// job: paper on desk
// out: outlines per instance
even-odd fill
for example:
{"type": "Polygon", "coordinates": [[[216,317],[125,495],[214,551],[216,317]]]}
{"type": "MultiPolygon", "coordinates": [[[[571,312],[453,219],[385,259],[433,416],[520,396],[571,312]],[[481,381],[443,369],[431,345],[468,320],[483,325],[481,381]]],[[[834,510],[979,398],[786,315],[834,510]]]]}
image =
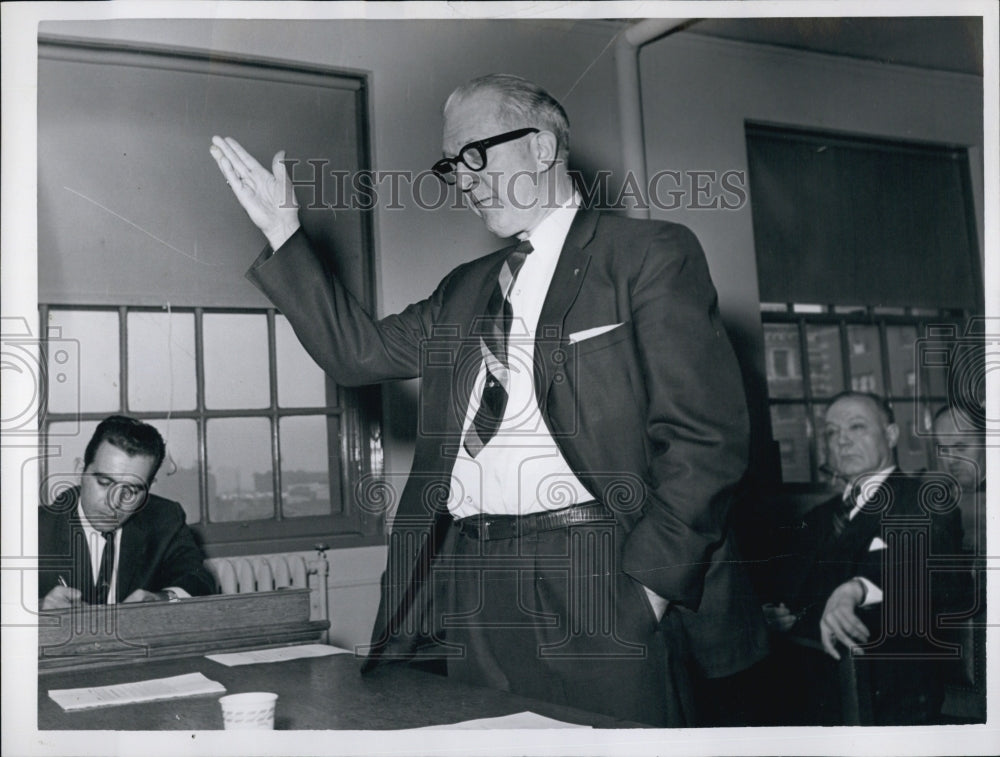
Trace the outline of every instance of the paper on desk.
{"type": "Polygon", "coordinates": [[[193,673],[178,676],[97,687],[86,687],[71,689],[49,690],[49,697],[66,711],[128,704],[202,695],[225,693],[226,689],[222,684],[207,678],[202,673],[193,673]]]}
{"type": "Polygon", "coordinates": [[[231,653],[206,655],[207,659],[229,666],[277,662],[302,658],[319,657],[337,654],[351,654],[350,650],[323,644],[308,644],[231,653]]]}
{"type": "Polygon", "coordinates": [[[510,715],[472,720],[449,724],[428,726],[417,730],[469,729],[544,729],[591,728],[591,726],[574,724],[549,718],[529,711],[525,711],[510,715]]]}

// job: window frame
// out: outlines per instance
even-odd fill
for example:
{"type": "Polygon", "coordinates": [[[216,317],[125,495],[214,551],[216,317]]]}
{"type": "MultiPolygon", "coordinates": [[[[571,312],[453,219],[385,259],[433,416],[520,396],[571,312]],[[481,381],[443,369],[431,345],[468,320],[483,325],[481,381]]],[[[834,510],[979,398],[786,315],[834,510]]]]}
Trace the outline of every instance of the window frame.
{"type": "MultiPolygon", "coordinates": [[[[96,311],[117,313],[119,361],[119,408],[113,411],[52,413],[48,411],[47,371],[42,371],[40,431],[42,449],[48,449],[49,429],[53,423],[98,421],[117,411],[143,420],[193,420],[196,425],[200,521],[190,525],[209,557],[315,549],[320,543],[331,549],[381,544],[384,540],[384,515],[359,506],[355,492],[364,479],[383,474],[381,395],[379,387],[348,388],[339,386],[325,375],[327,404],[320,406],[283,408],[278,402],[275,317],[280,314],[276,308],[226,307],[171,307],[170,313],[192,313],[194,318],[196,403],[194,410],[135,411],[129,408],[128,314],[136,312],[169,312],[164,308],[152,306],[71,305],[62,303],[39,305],[42,366],[48,366],[48,315],[54,311],[96,311]],[[212,523],[209,519],[207,425],[209,420],[228,418],[267,418],[270,424],[270,446],[275,513],[273,518],[212,523]],[[207,314],[262,314],[266,317],[269,385],[269,400],[266,408],[208,409],[205,404],[203,317],[207,314]],[[279,425],[284,417],[326,417],[332,514],[294,517],[283,516],[281,504],[282,480],[279,425]]],[[[47,476],[47,458],[42,455],[42,480],[47,476]]]]}
{"type": "MultiPolygon", "coordinates": [[[[918,340],[929,333],[929,328],[943,323],[963,325],[975,316],[970,310],[962,309],[891,308],[863,306],[809,305],[793,303],[761,303],[762,331],[770,324],[794,325],[797,331],[799,350],[799,367],[802,383],[802,396],[772,397],[766,375],[768,420],[771,430],[771,438],[777,447],[779,441],[773,434],[772,408],[779,406],[803,407],[805,414],[810,473],[810,481],[785,481],[778,450],[777,470],[782,488],[807,492],[825,490],[826,486],[819,470],[821,436],[814,427],[815,409],[829,404],[829,396],[816,396],[813,392],[809,361],[807,327],[812,326],[837,326],[841,354],[841,377],[844,390],[852,388],[848,332],[850,326],[875,326],[878,330],[881,373],[882,395],[898,414],[899,407],[910,404],[922,410],[920,418],[927,421],[936,409],[948,403],[947,395],[919,394],[919,387],[931,387],[925,366],[918,366],[920,373],[913,395],[894,394],[887,336],[888,328],[894,326],[915,326],[918,340]]],[[[933,460],[933,445],[928,429],[922,425],[928,462],[933,460]]],[[[765,368],[768,359],[766,342],[764,338],[765,368]]]]}

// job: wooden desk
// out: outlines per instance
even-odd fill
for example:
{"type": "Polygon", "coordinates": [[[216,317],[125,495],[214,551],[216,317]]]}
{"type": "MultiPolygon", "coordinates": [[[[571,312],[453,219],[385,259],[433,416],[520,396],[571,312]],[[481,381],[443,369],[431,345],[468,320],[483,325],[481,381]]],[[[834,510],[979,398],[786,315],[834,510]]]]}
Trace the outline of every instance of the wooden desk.
{"type": "Polygon", "coordinates": [[[190,598],[176,603],[158,602],[89,606],[43,613],[39,629],[39,671],[46,674],[52,670],[115,666],[125,663],[145,665],[152,659],[184,657],[202,653],[230,651],[317,641],[329,625],[328,621],[310,621],[310,593],[308,589],[283,589],[278,591],[190,598]]]}
{"type": "Polygon", "coordinates": [[[342,655],[233,667],[224,666],[200,656],[156,661],[113,668],[52,672],[38,678],[38,730],[205,730],[222,728],[221,709],[216,695],[72,712],[65,712],[48,697],[48,690],[114,684],[198,672],[225,685],[228,693],[267,691],[278,693],[275,728],[286,730],[375,730],[412,728],[529,711],[563,721],[603,728],[642,727],[597,714],[519,697],[501,691],[464,685],[402,664],[390,665],[362,678],[359,660],[352,655],[342,655]]]}

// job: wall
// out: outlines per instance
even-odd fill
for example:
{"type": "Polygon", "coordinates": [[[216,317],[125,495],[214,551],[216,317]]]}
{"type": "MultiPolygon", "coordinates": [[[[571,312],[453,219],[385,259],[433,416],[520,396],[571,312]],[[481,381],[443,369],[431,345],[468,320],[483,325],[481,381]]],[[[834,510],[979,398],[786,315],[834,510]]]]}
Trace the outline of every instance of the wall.
{"type": "MultiPolygon", "coordinates": [[[[372,121],[370,125],[375,169],[423,171],[441,156],[440,107],[453,87],[477,75],[498,71],[514,73],[541,83],[565,104],[573,127],[574,164],[584,169],[598,167],[620,170],[613,59],[607,45],[619,26],[599,21],[459,21],[375,22],[355,21],[293,22],[177,20],[139,21],[127,20],[107,22],[43,22],[41,34],[138,44],[164,45],[294,61],[370,73],[372,121]]],[[[458,209],[424,211],[409,203],[407,209],[378,209],[375,222],[377,308],[380,314],[391,314],[431,291],[441,278],[454,266],[501,246],[470,212],[458,209]]],[[[331,642],[344,646],[367,642],[377,602],[379,575],[384,564],[384,547],[330,551],[331,642]]],[[[391,385],[384,390],[386,467],[393,484],[401,484],[410,465],[416,417],[416,387],[412,383],[391,385]]],[[[247,249],[248,266],[260,248],[247,249]]]]}
{"type": "MultiPolygon", "coordinates": [[[[606,23],[586,21],[503,22],[499,21],[436,21],[382,22],[348,21],[300,22],[160,20],[156,21],[56,22],[41,24],[41,33],[92,39],[173,46],[296,61],[336,68],[371,72],[373,163],[378,170],[426,170],[440,155],[440,108],[452,88],[475,75],[504,70],[538,81],[563,102],[574,125],[573,148],[576,165],[606,167],[617,171],[620,165],[613,65],[610,51],[601,53],[618,27],[606,23]]],[[[469,211],[453,209],[424,211],[410,203],[404,210],[383,209],[376,214],[376,294],[379,313],[393,313],[431,290],[452,267],[500,246],[469,211]]],[[[404,474],[408,470],[415,424],[413,385],[387,388],[386,464],[389,471],[404,474]]],[[[247,264],[258,251],[248,250],[247,264]]]]}
{"type": "MultiPolygon", "coordinates": [[[[267,57],[370,72],[374,163],[376,168],[421,171],[440,154],[440,105],[454,86],[472,76],[494,71],[509,71],[540,82],[565,104],[573,126],[572,149],[575,166],[588,172],[600,167],[621,175],[614,65],[608,44],[619,26],[601,21],[320,22],[176,21],[59,22],[42,24],[41,32],[86,38],[185,47],[267,57]]],[[[982,80],[973,77],[916,70],[712,39],[682,32],[645,46],[640,56],[648,170],[747,170],[743,123],[748,119],[970,145],[982,161],[982,80]]],[[[376,294],[379,313],[393,313],[431,289],[451,267],[499,246],[470,213],[459,210],[423,211],[412,206],[401,210],[380,209],[376,216],[376,294]]],[[[702,241],[720,296],[722,309],[736,342],[754,410],[756,452],[767,437],[763,355],[751,219],[748,204],[729,212],[692,209],[654,210],[654,216],[691,225],[702,241]]],[[[384,554],[377,549],[334,551],[331,555],[331,608],[335,644],[365,643],[384,554]]],[[[415,423],[415,386],[401,383],[385,390],[387,471],[400,482],[409,467],[415,423]]],[[[981,163],[973,169],[982,217],[981,163]]]]}
{"type": "MultiPolygon", "coordinates": [[[[648,44],[639,52],[648,173],[664,169],[684,171],[748,171],[743,122],[753,120],[903,139],[932,141],[969,146],[982,254],[983,203],[982,199],[983,83],[981,78],[738,42],[682,32],[648,44]]],[[[753,453],[759,466],[767,463],[769,451],[762,446],[770,439],[752,221],[749,202],[732,211],[687,208],[665,211],[654,208],[651,215],[690,225],[703,243],[743,368],[755,424],[753,453]]]]}

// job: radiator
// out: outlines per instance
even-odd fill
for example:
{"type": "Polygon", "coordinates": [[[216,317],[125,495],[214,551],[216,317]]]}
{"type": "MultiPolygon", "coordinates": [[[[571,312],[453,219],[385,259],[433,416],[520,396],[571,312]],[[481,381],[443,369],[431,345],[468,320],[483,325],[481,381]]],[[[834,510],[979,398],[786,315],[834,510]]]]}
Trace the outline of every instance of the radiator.
{"type": "Polygon", "coordinates": [[[211,558],[205,560],[205,566],[214,577],[220,594],[238,594],[271,591],[287,587],[312,589],[313,605],[322,620],[329,620],[328,603],[328,583],[329,565],[324,551],[319,550],[316,558],[308,560],[299,554],[278,554],[211,558]],[[316,576],[312,582],[310,576],[316,576]]]}

